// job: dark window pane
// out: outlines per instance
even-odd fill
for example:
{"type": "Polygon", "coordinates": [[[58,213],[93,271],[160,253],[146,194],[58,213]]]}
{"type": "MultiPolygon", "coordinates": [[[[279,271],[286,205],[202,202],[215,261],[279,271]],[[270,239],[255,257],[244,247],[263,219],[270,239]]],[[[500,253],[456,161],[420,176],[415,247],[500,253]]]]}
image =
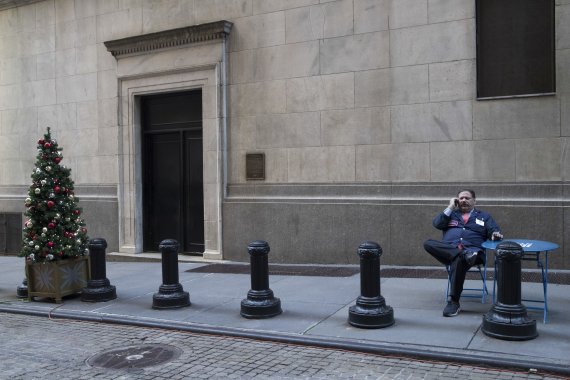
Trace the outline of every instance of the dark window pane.
{"type": "Polygon", "coordinates": [[[477,17],[477,90],[478,98],[555,93],[554,19],[554,0],[476,0],[477,17]]]}

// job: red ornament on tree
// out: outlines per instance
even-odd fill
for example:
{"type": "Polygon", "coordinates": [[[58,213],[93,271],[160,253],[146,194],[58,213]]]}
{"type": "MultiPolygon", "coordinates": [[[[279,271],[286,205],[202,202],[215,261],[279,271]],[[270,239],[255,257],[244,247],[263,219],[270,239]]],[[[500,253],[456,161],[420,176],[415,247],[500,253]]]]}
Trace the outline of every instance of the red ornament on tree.
{"type": "Polygon", "coordinates": [[[48,224],[48,228],[50,229],[54,229],[55,227],[55,223],[51,222],[49,223],[48,224]]]}
{"type": "Polygon", "coordinates": [[[51,143],[47,142],[43,145],[45,149],[46,147],[46,149],[51,147],[51,143]]]}
{"type": "Polygon", "coordinates": [[[59,186],[55,186],[54,188],[54,192],[56,193],[60,193],[61,189],[59,186]]]}
{"type": "Polygon", "coordinates": [[[54,246],[54,242],[50,241],[47,243],[48,247],[52,248],[54,246]]]}
{"type": "Polygon", "coordinates": [[[54,161],[57,165],[61,160],[61,158],[59,157],[55,157],[54,160],[54,161]]]}
{"type": "Polygon", "coordinates": [[[81,211],[78,209],[77,209],[73,211],[73,214],[78,215],[80,215],[81,211]]]}
{"type": "Polygon", "coordinates": [[[48,209],[49,208],[51,208],[55,206],[55,202],[54,202],[50,200],[50,201],[47,202],[48,209]]]}
{"type": "Polygon", "coordinates": [[[44,139],[40,139],[39,141],[38,139],[38,144],[41,145],[42,145],[46,142],[45,141],[44,139]]]}

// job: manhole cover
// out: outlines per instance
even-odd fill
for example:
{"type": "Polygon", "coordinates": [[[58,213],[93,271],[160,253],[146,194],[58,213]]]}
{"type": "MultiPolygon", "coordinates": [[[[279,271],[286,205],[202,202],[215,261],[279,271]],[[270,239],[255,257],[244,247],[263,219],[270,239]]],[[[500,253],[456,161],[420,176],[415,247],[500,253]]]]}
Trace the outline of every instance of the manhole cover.
{"type": "Polygon", "coordinates": [[[145,344],[143,345],[132,346],[105,351],[97,354],[87,359],[87,364],[93,367],[97,367],[111,369],[123,369],[140,368],[158,365],[178,358],[181,354],[182,350],[176,347],[162,344],[145,344]]]}

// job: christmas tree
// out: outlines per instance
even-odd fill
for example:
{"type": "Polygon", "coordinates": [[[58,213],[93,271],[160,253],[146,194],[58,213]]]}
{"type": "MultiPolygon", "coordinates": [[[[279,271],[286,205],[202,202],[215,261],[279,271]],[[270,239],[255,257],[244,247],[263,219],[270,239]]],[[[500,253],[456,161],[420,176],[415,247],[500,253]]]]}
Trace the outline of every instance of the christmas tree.
{"type": "Polygon", "coordinates": [[[86,255],[88,239],[87,230],[81,216],[82,210],[77,206],[78,200],[74,195],[74,184],[70,177],[71,169],[59,164],[63,157],[56,140],[51,138],[50,128],[47,128],[47,133],[38,142],[38,151],[36,164],[31,176],[32,182],[25,203],[26,207],[23,244],[20,256],[25,256],[30,262],[44,262],[72,258],[86,255]]]}

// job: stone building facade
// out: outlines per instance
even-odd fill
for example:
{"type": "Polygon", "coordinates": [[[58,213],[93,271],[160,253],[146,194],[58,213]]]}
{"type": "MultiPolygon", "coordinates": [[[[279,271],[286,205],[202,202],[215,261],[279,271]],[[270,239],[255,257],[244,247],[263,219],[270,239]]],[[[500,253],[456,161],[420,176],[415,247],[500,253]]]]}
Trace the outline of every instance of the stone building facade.
{"type": "MultiPolygon", "coordinates": [[[[555,94],[482,100],[477,98],[476,0],[7,0],[0,3],[0,212],[6,221],[23,213],[25,195],[35,159],[35,143],[49,125],[63,150],[64,158],[72,173],[91,237],[106,237],[111,251],[139,253],[153,248],[144,241],[151,228],[152,206],[144,186],[163,186],[170,168],[167,160],[158,169],[145,160],[147,137],[169,123],[146,127],[146,106],[158,95],[158,110],[170,93],[197,96],[188,109],[201,109],[198,131],[201,143],[199,166],[202,202],[191,214],[198,223],[205,258],[248,261],[246,246],[251,240],[267,240],[271,246],[271,261],[294,263],[357,263],[356,247],[364,240],[375,240],[384,248],[382,263],[400,265],[436,265],[421,247],[424,239],[438,236],[430,221],[459,189],[467,187],[477,191],[479,207],[493,214],[506,236],[554,241],[561,246],[551,260],[552,267],[570,269],[570,22],[570,0],[555,0],[555,94]],[[160,180],[146,184],[148,172],[160,180]]],[[[184,215],[176,223],[186,229],[184,215]]],[[[167,119],[169,112],[156,112],[167,119]]]]}

